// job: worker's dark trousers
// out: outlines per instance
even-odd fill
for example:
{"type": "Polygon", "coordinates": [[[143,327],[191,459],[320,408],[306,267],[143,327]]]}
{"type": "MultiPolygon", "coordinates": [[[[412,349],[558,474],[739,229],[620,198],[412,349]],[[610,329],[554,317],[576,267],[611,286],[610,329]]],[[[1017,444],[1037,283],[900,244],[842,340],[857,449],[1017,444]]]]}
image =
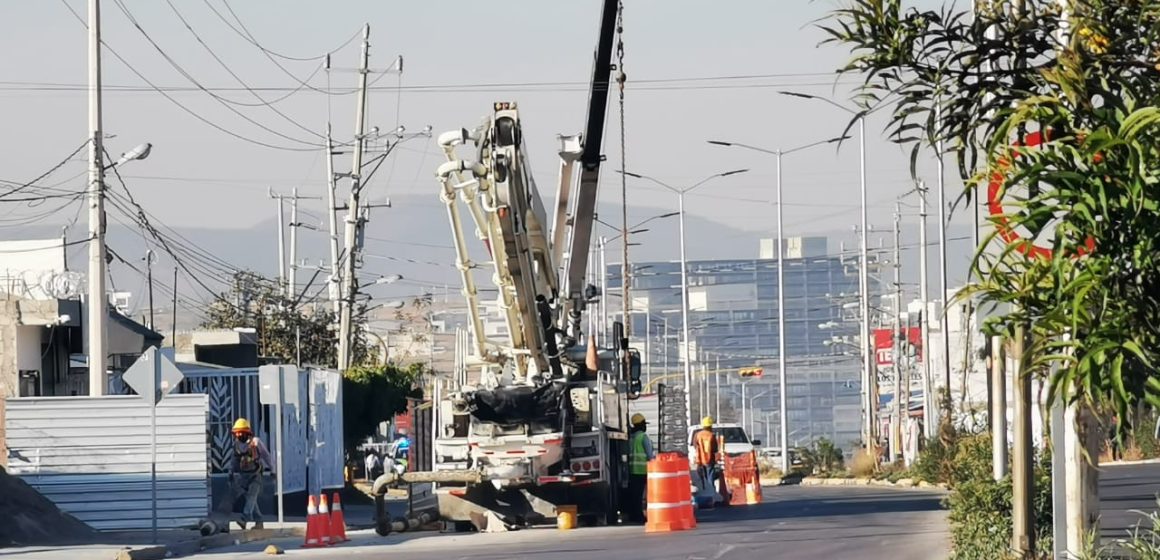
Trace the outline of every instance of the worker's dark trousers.
{"type": "Polygon", "coordinates": [[[644,523],[646,520],[644,506],[647,481],[647,475],[641,474],[632,474],[629,478],[627,492],[624,502],[624,509],[626,520],[632,523],[644,523]]]}

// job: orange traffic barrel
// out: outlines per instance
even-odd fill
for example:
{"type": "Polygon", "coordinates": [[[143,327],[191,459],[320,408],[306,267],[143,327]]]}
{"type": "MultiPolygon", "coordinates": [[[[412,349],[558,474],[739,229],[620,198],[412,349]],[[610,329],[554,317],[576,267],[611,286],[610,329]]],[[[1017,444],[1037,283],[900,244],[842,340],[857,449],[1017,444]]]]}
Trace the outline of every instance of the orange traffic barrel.
{"type": "Polygon", "coordinates": [[[648,463],[647,484],[647,518],[646,533],[679,531],[692,529],[697,526],[693,508],[689,463],[686,458],[676,453],[664,453],[648,463]]]}

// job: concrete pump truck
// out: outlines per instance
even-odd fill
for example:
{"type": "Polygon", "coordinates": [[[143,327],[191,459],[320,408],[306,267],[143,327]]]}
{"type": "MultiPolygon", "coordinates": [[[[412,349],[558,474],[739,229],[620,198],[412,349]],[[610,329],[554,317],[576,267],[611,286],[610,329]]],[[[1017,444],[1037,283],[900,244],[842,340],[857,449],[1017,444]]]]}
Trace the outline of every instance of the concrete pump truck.
{"type": "Polygon", "coordinates": [[[629,402],[641,393],[639,353],[629,348],[620,323],[615,323],[607,340],[598,341],[580,327],[588,324],[585,311],[601,296],[588,279],[607,104],[614,68],[612,60],[619,0],[603,0],[584,133],[561,138],[555,204],[547,211],[530,173],[519,108],[515,102],[496,102],[480,126],[441,134],[437,140],[447,160],[436,170],[452,231],[468,311],[470,340],[463,377],[439,383],[434,399],[433,470],[403,474],[404,481],[433,483],[442,521],[489,530],[534,524],[554,517],[559,506],[574,506],[583,521],[617,523],[621,496],[628,477],[629,402]],[[507,334],[489,337],[485,332],[474,271],[489,268],[507,334]],[[471,260],[463,214],[468,215],[489,259],[484,263],[471,260]]]}

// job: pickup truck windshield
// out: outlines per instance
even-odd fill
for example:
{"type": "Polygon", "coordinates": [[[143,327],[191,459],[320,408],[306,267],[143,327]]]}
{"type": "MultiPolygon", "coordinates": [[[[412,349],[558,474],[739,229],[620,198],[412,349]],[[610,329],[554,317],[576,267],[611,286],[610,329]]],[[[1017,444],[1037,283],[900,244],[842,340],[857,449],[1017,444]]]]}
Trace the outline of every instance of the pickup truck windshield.
{"type": "MultiPolygon", "coordinates": [[[[724,438],[725,444],[749,444],[750,442],[743,429],[739,427],[719,427],[714,429],[714,433],[724,438]]],[[[699,430],[693,432],[688,445],[693,445],[693,439],[699,430]]]]}

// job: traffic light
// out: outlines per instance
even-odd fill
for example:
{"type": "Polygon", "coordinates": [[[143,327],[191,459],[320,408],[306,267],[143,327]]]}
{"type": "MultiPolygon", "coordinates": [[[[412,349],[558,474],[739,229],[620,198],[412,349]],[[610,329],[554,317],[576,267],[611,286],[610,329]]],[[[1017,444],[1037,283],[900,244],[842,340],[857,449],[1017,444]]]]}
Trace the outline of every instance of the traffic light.
{"type": "Polygon", "coordinates": [[[739,373],[740,377],[746,378],[755,377],[760,378],[763,374],[763,367],[748,367],[746,368],[740,368],[739,373]]]}

